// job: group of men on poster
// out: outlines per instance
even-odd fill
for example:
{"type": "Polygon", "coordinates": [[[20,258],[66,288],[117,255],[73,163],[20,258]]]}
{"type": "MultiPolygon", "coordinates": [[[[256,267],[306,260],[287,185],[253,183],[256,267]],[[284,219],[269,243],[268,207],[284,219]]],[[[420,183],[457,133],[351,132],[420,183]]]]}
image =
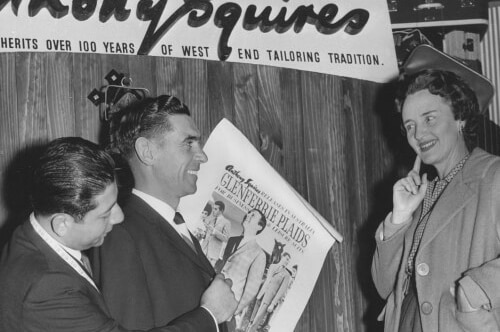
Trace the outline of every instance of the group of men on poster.
{"type": "Polygon", "coordinates": [[[255,239],[266,226],[265,216],[257,209],[248,211],[242,222],[243,232],[241,236],[230,236],[231,221],[223,217],[224,203],[217,200],[212,206],[212,216],[206,220],[202,243],[190,233],[182,216],[177,209],[181,198],[195,192],[199,167],[208,160],[202,148],[200,134],[187,107],[175,97],[163,95],[137,102],[113,115],[110,124],[110,143],[106,152],[102,147],[81,138],[72,137],[60,138],[49,143],[34,169],[31,199],[33,211],[29,217],[14,233],[9,244],[3,251],[0,266],[0,330],[5,331],[202,331],[263,331],[267,322],[266,317],[281,303],[292,281],[291,272],[287,268],[291,256],[286,252],[269,267],[266,254],[255,239]],[[126,161],[134,179],[134,188],[118,200],[118,180],[112,155],[126,161]]]}

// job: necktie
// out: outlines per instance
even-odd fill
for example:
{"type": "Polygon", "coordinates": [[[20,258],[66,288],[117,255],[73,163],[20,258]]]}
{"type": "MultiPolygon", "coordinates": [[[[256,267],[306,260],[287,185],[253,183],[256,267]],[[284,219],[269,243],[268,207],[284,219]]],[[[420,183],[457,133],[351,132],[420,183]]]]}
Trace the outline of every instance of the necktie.
{"type": "Polygon", "coordinates": [[[185,222],[182,216],[179,212],[176,212],[174,218],[174,220],[175,224],[180,225],[185,223],[185,222]]]}
{"type": "Polygon", "coordinates": [[[81,255],[81,259],[80,259],[83,266],[88,274],[92,277],[92,271],[89,259],[86,255],[82,253],[81,255]]]}
{"type": "MultiPolygon", "coordinates": [[[[179,212],[176,212],[174,218],[174,223],[179,226],[182,227],[184,227],[187,232],[187,226],[186,228],[185,222],[182,216],[179,212]]],[[[180,234],[182,238],[189,246],[195,253],[197,252],[195,247],[191,239],[189,239],[181,230],[180,234]]]]}

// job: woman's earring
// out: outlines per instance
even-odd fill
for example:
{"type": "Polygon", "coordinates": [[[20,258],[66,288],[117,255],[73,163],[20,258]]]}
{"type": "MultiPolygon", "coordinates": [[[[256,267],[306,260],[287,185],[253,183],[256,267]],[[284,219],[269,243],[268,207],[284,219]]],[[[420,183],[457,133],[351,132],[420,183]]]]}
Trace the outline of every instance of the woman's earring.
{"type": "Polygon", "coordinates": [[[462,136],[464,127],[463,123],[460,123],[459,128],[459,134],[461,134],[462,136]]]}

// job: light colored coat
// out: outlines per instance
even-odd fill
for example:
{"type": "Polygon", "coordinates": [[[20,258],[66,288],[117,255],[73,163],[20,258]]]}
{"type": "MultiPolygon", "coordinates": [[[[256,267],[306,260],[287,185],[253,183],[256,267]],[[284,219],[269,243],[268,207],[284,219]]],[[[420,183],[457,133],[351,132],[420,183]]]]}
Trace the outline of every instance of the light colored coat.
{"type": "MultiPolygon", "coordinates": [[[[455,332],[460,331],[500,331],[500,231],[500,159],[476,147],[461,172],[456,175],[437,202],[427,224],[415,261],[416,270],[415,274],[423,331],[455,332]],[[493,309],[489,311],[481,309],[471,313],[458,312],[451,289],[463,276],[470,276],[489,298],[493,309]]],[[[396,332],[399,324],[402,299],[402,287],[405,265],[420,212],[420,208],[415,212],[413,221],[400,229],[388,239],[380,240],[381,225],[376,233],[377,246],[372,265],[372,273],[378,292],[387,302],[381,317],[385,317],[385,331],[396,332]]],[[[466,296],[473,302],[478,293],[470,288],[464,288],[466,296]]]]}
{"type": "Polygon", "coordinates": [[[258,299],[262,299],[261,305],[270,305],[274,308],[285,295],[291,280],[291,276],[287,270],[284,266],[278,263],[270,266],[266,279],[257,297],[258,299]]]}
{"type": "Polygon", "coordinates": [[[216,260],[222,258],[222,256],[224,249],[229,237],[231,229],[231,222],[221,215],[213,218],[210,222],[213,227],[213,232],[208,233],[203,244],[202,245],[203,251],[210,260],[216,260]]]}
{"type": "MultiPolygon", "coordinates": [[[[256,241],[253,240],[244,244],[228,257],[222,271],[225,277],[231,279],[233,283],[232,287],[236,300],[239,301],[236,311],[238,313],[248,306],[251,301],[254,300],[261,284],[266,264],[266,256],[264,252],[256,241]]],[[[228,247],[230,242],[233,238],[229,238],[228,247]]]]}

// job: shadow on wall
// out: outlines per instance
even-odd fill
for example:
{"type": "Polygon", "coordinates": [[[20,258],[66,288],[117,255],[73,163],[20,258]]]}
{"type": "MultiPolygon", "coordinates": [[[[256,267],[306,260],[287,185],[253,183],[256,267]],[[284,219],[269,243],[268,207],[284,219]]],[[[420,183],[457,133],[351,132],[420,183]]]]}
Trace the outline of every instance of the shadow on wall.
{"type": "Polygon", "coordinates": [[[16,154],[4,173],[3,185],[2,190],[3,203],[6,210],[6,218],[0,230],[0,252],[10,238],[15,228],[27,219],[31,211],[30,198],[30,190],[32,179],[32,171],[34,166],[45,147],[45,143],[24,148],[16,154]]]}
{"type": "Polygon", "coordinates": [[[357,273],[363,294],[367,302],[367,307],[363,317],[363,323],[367,332],[383,332],[383,323],[376,320],[384,305],[384,300],[378,295],[371,276],[371,263],[375,248],[374,234],[378,226],[392,208],[392,187],[399,175],[404,173],[404,167],[412,157],[412,152],[406,144],[406,138],[401,134],[400,117],[394,106],[395,86],[388,84],[380,87],[377,97],[375,109],[380,120],[382,133],[389,151],[390,168],[385,171],[383,179],[373,185],[367,193],[369,200],[369,215],[357,233],[359,248],[359,255],[357,259],[357,273]]]}
{"type": "MultiPolygon", "coordinates": [[[[367,303],[367,308],[363,320],[367,332],[383,332],[383,323],[376,320],[386,302],[377,294],[371,275],[371,262],[376,246],[374,236],[378,226],[392,209],[392,187],[397,180],[406,176],[413,165],[415,158],[415,154],[408,144],[401,125],[401,118],[394,105],[396,83],[383,86],[378,94],[376,109],[382,125],[382,132],[392,158],[392,164],[385,174],[383,179],[374,185],[368,194],[370,198],[370,214],[358,232],[359,254],[357,261],[357,270],[362,291],[367,303]]],[[[488,152],[500,156],[500,126],[483,116],[479,122],[477,145],[488,152]]],[[[427,173],[430,179],[435,177],[436,173],[433,167],[422,165],[421,173],[427,173]]]]}

